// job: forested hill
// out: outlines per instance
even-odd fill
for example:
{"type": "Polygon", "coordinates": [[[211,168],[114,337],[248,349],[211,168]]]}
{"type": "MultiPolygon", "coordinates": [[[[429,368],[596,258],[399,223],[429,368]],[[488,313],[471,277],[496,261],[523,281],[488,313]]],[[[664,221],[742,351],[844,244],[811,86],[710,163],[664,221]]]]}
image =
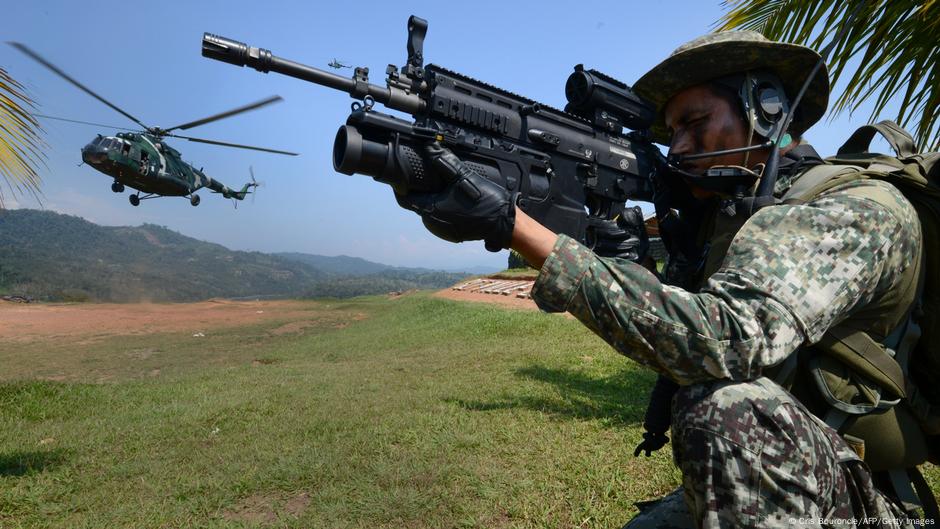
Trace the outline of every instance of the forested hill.
{"type": "Polygon", "coordinates": [[[442,288],[457,282],[468,274],[415,269],[393,268],[359,259],[361,266],[342,274],[310,264],[318,259],[337,259],[305,254],[280,255],[230,250],[220,245],[197,240],[157,225],[147,224],[137,227],[109,227],[99,226],[78,217],[37,210],[0,210],[0,294],[17,294],[47,300],[142,301],[192,301],[218,297],[278,296],[301,297],[344,297],[418,288],[442,288]]]}
{"type": "Polygon", "coordinates": [[[338,256],[328,256],[291,252],[279,253],[273,255],[308,264],[318,269],[328,272],[341,273],[356,275],[372,274],[395,268],[391,266],[370,261],[361,258],[342,255],[338,256]]]}
{"type": "MultiPolygon", "coordinates": [[[[273,255],[299,261],[324,271],[340,274],[362,275],[373,274],[381,272],[388,272],[392,275],[399,274],[434,274],[442,271],[425,268],[396,267],[367,260],[357,257],[352,257],[344,255],[334,256],[327,256],[292,252],[274,253],[273,255]]],[[[488,274],[500,271],[500,270],[490,266],[476,265],[447,270],[443,272],[453,272],[461,274],[488,274]]]]}

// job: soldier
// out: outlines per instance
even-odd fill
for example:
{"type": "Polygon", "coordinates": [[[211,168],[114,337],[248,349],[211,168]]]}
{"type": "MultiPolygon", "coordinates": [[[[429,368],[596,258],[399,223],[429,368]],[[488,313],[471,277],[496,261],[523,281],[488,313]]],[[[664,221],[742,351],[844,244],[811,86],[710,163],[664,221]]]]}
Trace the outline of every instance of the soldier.
{"type": "MultiPolygon", "coordinates": [[[[711,166],[739,167],[738,176],[758,178],[770,148],[685,159],[672,174],[661,175],[687,226],[712,225],[699,249],[708,253],[688,252],[671,273],[685,274],[684,288],[666,285],[648,270],[628,260],[602,258],[569,237],[552,233],[515,206],[515,196],[473,172],[448,150],[432,144],[426,153],[434,166],[454,175],[454,184],[441,193],[398,196],[399,203],[419,213],[429,231],[449,241],[486,239],[489,246],[512,247],[541,270],[531,294],[544,311],[568,311],[622,353],[679,385],[673,404],[673,456],[683,475],[680,490],[644,508],[628,527],[757,527],[903,525],[906,512],[893,500],[876,489],[867,467],[839,435],[767,375],[849,317],[861,313],[886,292],[915,291],[922,243],[917,213],[893,186],[877,180],[855,180],[803,203],[767,206],[748,217],[735,214],[741,179],[732,183],[703,176],[711,166]]],[[[776,134],[790,102],[805,81],[813,75],[788,132],[780,141],[781,163],[774,194],[781,197],[820,157],[798,138],[826,111],[829,89],[827,72],[816,52],[801,46],[772,42],[752,31],[710,34],[685,44],[640,79],[633,88],[657,107],[658,119],[652,129],[655,141],[670,145],[670,156],[686,156],[764,144],[776,134]]],[[[897,304],[912,304],[914,294],[896,299],[897,304]]],[[[883,336],[900,322],[884,322],[883,336]]]]}

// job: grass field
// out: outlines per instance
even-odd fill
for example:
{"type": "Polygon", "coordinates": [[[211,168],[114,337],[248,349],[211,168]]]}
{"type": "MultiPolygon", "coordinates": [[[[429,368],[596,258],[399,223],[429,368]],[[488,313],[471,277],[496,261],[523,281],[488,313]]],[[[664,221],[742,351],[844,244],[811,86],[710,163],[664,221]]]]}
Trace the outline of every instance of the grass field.
{"type": "Polygon", "coordinates": [[[272,320],[235,329],[210,329],[200,337],[184,331],[78,340],[37,340],[0,346],[0,524],[4,527],[496,527],[619,527],[635,513],[633,502],[669,492],[679,481],[667,448],[649,458],[633,458],[652,375],[616,354],[573,319],[539,313],[455,302],[418,294],[401,297],[305,302],[303,322],[272,320]]]}

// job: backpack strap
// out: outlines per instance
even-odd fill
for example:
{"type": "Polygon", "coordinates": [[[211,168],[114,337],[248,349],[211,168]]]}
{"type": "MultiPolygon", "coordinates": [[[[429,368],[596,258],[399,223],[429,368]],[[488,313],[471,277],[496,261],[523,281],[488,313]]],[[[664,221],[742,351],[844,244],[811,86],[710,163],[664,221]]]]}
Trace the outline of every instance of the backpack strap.
{"type": "MultiPolygon", "coordinates": [[[[894,496],[905,510],[909,512],[913,512],[924,506],[925,498],[921,498],[916,489],[909,471],[911,469],[899,468],[887,471],[886,473],[893,489],[894,496]]],[[[912,467],[916,470],[917,467],[912,467]]]]}
{"type": "Polygon", "coordinates": [[[841,155],[857,153],[867,153],[875,133],[879,133],[887,141],[900,158],[907,158],[917,153],[917,149],[910,134],[894,122],[889,120],[885,120],[875,124],[869,124],[858,128],[838,150],[837,155],[841,155]]]}
{"type": "Polygon", "coordinates": [[[923,504],[924,518],[929,519],[936,520],[940,519],[940,506],[928,483],[918,467],[908,469],[909,476],[918,497],[922,500],[923,504]]]}
{"type": "Polygon", "coordinates": [[[825,163],[811,167],[805,173],[795,180],[793,184],[781,198],[781,203],[789,205],[801,205],[817,197],[827,190],[851,181],[866,178],[860,174],[863,168],[851,165],[837,165],[825,163]]]}

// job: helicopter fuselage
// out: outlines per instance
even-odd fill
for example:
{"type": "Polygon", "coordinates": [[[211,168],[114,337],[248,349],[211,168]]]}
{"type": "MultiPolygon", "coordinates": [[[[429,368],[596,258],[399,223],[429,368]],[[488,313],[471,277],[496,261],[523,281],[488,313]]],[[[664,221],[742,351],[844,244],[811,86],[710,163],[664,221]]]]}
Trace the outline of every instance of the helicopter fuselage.
{"type": "Polygon", "coordinates": [[[179,152],[164,143],[160,138],[143,133],[118,133],[114,136],[98,136],[81,150],[83,161],[97,170],[111,177],[117,182],[145,193],[168,196],[189,196],[200,188],[207,187],[213,191],[223,194],[227,198],[240,198],[239,193],[214,180],[182,159],[179,152]]]}

